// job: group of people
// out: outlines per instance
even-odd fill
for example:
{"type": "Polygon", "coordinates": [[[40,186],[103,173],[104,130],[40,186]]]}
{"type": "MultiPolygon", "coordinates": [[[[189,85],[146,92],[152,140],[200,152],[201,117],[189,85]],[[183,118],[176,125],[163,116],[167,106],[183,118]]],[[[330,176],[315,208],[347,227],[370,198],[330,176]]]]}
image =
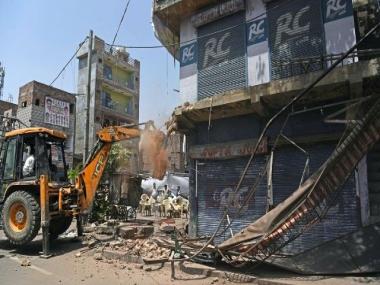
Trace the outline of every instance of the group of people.
{"type": "Polygon", "coordinates": [[[156,216],[157,212],[161,218],[161,216],[168,217],[182,217],[183,213],[187,216],[189,203],[187,199],[181,196],[180,186],[177,187],[174,194],[168,186],[169,185],[164,185],[164,189],[162,190],[157,189],[156,185],[157,184],[153,183],[152,192],[150,196],[146,194],[142,194],[140,201],[140,211],[142,214],[147,216],[152,215],[152,211],[156,216]]]}

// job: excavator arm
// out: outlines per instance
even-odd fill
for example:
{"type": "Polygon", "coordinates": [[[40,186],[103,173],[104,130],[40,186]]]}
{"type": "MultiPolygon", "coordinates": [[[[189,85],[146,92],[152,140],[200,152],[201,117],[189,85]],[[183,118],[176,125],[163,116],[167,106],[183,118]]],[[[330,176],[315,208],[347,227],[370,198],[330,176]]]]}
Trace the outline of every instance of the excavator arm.
{"type": "Polygon", "coordinates": [[[132,128],[128,126],[111,126],[100,130],[97,134],[98,139],[97,143],[91,152],[82,170],[76,179],[75,187],[80,193],[80,207],[82,211],[88,209],[92,203],[98,186],[105,169],[109,157],[112,144],[120,141],[132,139],[140,136],[140,130],[136,128],[132,128]]]}

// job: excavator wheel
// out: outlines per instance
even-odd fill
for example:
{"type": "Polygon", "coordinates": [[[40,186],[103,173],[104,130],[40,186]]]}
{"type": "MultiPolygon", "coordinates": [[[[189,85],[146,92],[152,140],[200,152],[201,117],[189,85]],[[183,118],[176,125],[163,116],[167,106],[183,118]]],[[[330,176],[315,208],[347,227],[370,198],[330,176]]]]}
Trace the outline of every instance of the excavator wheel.
{"type": "Polygon", "coordinates": [[[40,228],[40,206],[37,197],[25,191],[15,191],[7,197],[4,203],[2,211],[2,220],[4,232],[11,244],[20,246],[28,243],[36,236],[40,228]]]}
{"type": "Polygon", "coordinates": [[[72,222],[73,217],[71,216],[60,216],[55,218],[54,218],[51,220],[50,221],[49,227],[50,239],[55,240],[53,239],[57,239],[59,235],[63,234],[70,226],[72,222]]]}

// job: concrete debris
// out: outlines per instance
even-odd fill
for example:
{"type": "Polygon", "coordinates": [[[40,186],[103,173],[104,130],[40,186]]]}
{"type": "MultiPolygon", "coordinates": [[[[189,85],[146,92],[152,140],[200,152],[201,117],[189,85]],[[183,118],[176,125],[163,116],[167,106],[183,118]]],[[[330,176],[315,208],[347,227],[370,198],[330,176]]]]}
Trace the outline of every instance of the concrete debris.
{"type": "Polygon", "coordinates": [[[90,239],[92,240],[87,241],[87,244],[88,248],[94,248],[97,243],[98,242],[94,239],[90,239]]]}
{"type": "Polygon", "coordinates": [[[117,248],[122,246],[123,244],[123,242],[119,240],[114,240],[116,241],[111,241],[109,244],[109,246],[112,248],[116,248],[117,250],[117,248]]]}
{"type": "Polygon", "coordinates": [[[95,231],[97,226],[95,223],[92,223],[91,225],[83,227],[83,232],[86,233],[90,233],[95,231]]]}
{"type": "Polygon", "coordinates": [[[164,219],[160,221],[160,225],[159,229],[163,232],[168,233],[170,233],[174,231],[176,227],[175,220],[173,219],[164,219]]]}
{"type": "Polygon", "coordinates": [[[148,272],[152,271],[152,267],[148,266],[143,266],[144,271],[148,272]]]}
{"type": "Polygon", "coordinates": [[[143,265],[141,264],[136,264],[135,267],[135,269],[143,269],[143,265]]]}
{"type": "Polygon", "coordinates": [[[66,238],[76,238],[77,236],[77,232],[74,230],[70,230],[70,231],[65,233],[61,235],[61,237],[66,238]]]}
{"type": "Polygon", "coordinates": [[[94,255],[94,259],[97,260],[102,260],[103,258],[102,254],[100,253],[95,253],[94,255]]]}
{"type": "Polygon", "coordinates": [[[218,282],[219,280],[220,279],[216,277],[212,280],[211,284],[214,284],[218,282]]]}
{"type": "Polygon", "coordinates": [[[24,267],[32,266],[31,265],[31,261],[29,259],[25,258],[21,261],[20,265],[24,267]]]}
{"type": "Polygon", "coordinates": [[[75,254],[76,259],[77,258],[81,257],[81,253],[79,252],[75,254]]]}
{"type": "Polygon", "coordinates": [[[116,220],[112,219],[108,220],[105,224],[108,226],[116,226],[120,224],[120,222],[116,220]]]}

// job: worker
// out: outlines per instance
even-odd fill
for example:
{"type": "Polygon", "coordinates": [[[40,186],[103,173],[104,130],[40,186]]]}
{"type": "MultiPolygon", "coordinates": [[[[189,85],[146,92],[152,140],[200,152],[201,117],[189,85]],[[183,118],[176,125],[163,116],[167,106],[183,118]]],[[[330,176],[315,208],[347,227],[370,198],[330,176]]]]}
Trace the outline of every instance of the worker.
{"type": "Polygon", "coordinates": [[[180,188],[180,186],[177,186],[176,193],[177,198],[181,193],[180,188]]]}
{"type": "Polygon", "coordinates": [[[31,146],[29,146],[28,153],[28,157],[27,157],[23,166],[23,175],[24,177],[28,176],[32,176],[34,172],[35,157],[34,156],[34,148],[31,146]]]}
{"type": "Polygon", "coordinates": [[[153,183],[152,190],[152,194],[151,195],[155,200],[157,198],[158,194],[157,188],[156,187],[156,183],[153,183]]]}
{"type": "Polygon", "coordinates": [[[164,185],[164,192],[165,198],[174,198],[174,196],[170,189],[169,187],[168,189],[168,185],[164,185]]]}

